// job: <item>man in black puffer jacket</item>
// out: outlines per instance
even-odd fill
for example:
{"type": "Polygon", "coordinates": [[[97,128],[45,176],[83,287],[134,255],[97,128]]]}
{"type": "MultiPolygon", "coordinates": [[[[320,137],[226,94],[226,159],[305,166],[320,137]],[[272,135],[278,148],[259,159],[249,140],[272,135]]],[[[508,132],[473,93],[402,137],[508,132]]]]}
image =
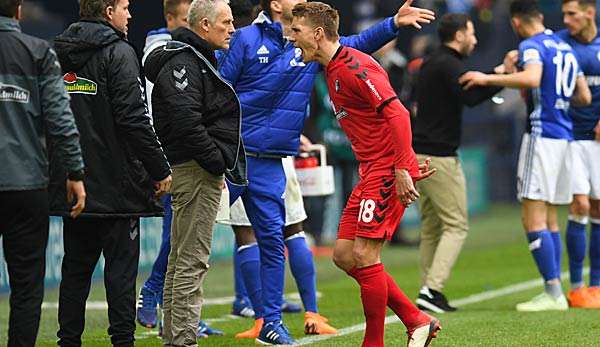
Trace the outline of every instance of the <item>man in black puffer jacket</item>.
{"type": "Polygon", "coordinates": [[[246,184],[245,156],[240,134],[241,116],[240,105],[234,90],[219,75],[216,69],[215,49],[228,48],[229,39],[234,30],[231,10],[225,0],[194,0],[189,9],[188,22],[191,29],[179,28],[172,32],[173,40],[152,52],[146,60],[145,68],[146,76],[154,85],[152,96],[152,108],[155,128],[169,160],[173,165],[171,251],[169,255],[164,287],[163,306],[163,341],[166,346],[196,346],[196,332],[202,301],[202,283],[207,271],[212,238],[212,230],[221,197],[224,173],[230,182],[239,185],[246,184]]]}
{"type": "Polygon", "coordinates": [[[85,303],[90,287],[91,276],[101,252],[105,259],[105,277],[111,340],[114,346],[133,346],[135,325],[135,289],[139,255],[139,217],[160,216],[164,212],[154,196],[168,191],[171,180],[171,169],[151,125],[143,99],[138,58],[133,47],[126,40],[127,23],[129,18],[128,0],[80,0],[80,21],[73,24],[55,40],[55,48],[64,72],[64,83],[71,97],[71,105],[81,137],[81,145],[86,166],[85,183],[88,195],[87,205],[79,219],[73,220],[67,216],[68,209],[64,202],[65,169],[55,165],[51,167],[51,213],[63,216],[65,256],[63,260],[59,302],[59,346],[80,346],[84,325],[85,303]]]}

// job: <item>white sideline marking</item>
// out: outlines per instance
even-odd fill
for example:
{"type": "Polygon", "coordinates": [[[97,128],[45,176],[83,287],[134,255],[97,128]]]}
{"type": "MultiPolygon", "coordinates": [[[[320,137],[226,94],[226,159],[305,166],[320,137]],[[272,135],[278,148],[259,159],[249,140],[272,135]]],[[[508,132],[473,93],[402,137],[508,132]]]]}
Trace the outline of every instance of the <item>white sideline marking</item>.
{"type": "MultiPolygon", "coordinates": [[[[494,290],[486,291],[449,302],[451,305],[459,307],[492,299],[543,286],[543,282],[539,278],[511,285],[494,290]]],[[[297,340],[299,345],[308,345],[335,337],[346,335],[365,330],[365,323],[359,324],[340,329],[336,335],[316,335],[303,338],[297,340]]],[[[385,325],[396,323],[400,321],[398,317],[394,315],[386,316],[385,325]]],[[[561,273],[562,280],[568,279],[569,275],[568,271],[561,273]]],[[[583,275],[589,275],[589,267],[585,267],[583,275]]]]}
{"type": "MultiPolygon", "coordinates": [[[[232,303],[235,298],[233,295],[228,297],[213,298],[205,299],[203,305],[207,306],[220,305],[227,305],[232,303]]],[[[108,305],[106,301],[88,301],[86,304],[86,310],[104,310],[108,309],[108,305]]],[[[58,302],[43,302],[42,309],[58,309],[58,302]]],[[[297,301],[301,300],[299,293],[295,292],[284,295],[288,299],[297,301]]],[[[209,322],[226,321],[225,316],[220,318],[214,318],[212,321],[207,319],[206,321],[209,322]]],[[[323,297],[321,292],[316,292],[317,298],[323,297]]],[[[231,320],[233,316],[228,315],[231,320]]]]}

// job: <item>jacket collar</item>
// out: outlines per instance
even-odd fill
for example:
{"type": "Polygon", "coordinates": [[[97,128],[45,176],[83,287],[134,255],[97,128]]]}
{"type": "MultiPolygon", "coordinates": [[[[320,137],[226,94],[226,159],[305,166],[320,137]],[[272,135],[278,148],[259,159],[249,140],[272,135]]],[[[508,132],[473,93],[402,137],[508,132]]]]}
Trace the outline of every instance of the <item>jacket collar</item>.
{"type": "Polygon", "coordinates": [[[461,60],[465,59],[467,57],[464,57],[461,53],[450,47],[446,45],[442,44],[441,49],[441,50],[446,52],[452,55],[461,60]]]}
{"type": "Polygon", "coordinates": [[[274,23],[273,22],[269,15],[264,11],[261,11],[257,17],[253,22],[253,24],[261,24],[265,23],[270,25],[274,23]]]}
{"type": "Polygon", "coordinates": [[[204,57],[208,59],[210,63],[214,66],[218,65],[217,64],[214,51],[216,51],[207,42],[194,32],[186,28],[182,27],[177,29],[172,32],[172,36],[173,40],[182,42],[188,44],[193,47],[201,53],[204,57]]]}
{"type": "Polygon", "coordinates": [[[8,31],[21,32],[21,28],[19,23],[16,19],[3,16],[0,16],[0,31],[8,31]]]}
{"type": "Polygon", "coordinates": [[[281,22],[274,22],[270,16],[264,11],[261,11],[257,17],[253,22],[253,24],[261,26],[265,29],[270,30],[274,32],[276,37],[281,39],[284,44],[287,40],[283,35],[283,28],[281,22]]]}

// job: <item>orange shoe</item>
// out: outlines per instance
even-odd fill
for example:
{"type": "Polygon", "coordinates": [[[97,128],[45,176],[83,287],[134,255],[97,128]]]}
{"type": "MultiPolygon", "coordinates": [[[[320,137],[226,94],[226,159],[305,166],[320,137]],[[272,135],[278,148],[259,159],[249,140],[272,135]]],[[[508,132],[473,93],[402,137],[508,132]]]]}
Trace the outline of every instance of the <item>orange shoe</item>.
{"type": "Polygon", "coordinates": [[[600,304],[600,287],[595,286],[593,287],[588,287],[588,292],[594,299],[594,300],[600,304]]]}
{"type": "Polygon", "coordinates": [[[254,326],[250,329],[246,331],[239,333],[235,335],[235,338],[244,339],[257,339],[263,326],[264,320],[265,319],[261,318],[255,320],[254,326]]]}
{"type": "Polygon", "coordinates": [[[328,324],[327,325],[328,319],[324,317],[317,313],[311,312],[305,312],[305,321],[304,326],[305,334],[310,335],[315,335],[336,334],[337,330],[328,324]]]}
{"type": "Polygon", "coordinates": [[[580,308],[600,308],[600,295],[595,295],[594,290],[585,287],[581,287],[574,290],[570,290],[567,296],[569,303],[569,307],[580,308]]]}

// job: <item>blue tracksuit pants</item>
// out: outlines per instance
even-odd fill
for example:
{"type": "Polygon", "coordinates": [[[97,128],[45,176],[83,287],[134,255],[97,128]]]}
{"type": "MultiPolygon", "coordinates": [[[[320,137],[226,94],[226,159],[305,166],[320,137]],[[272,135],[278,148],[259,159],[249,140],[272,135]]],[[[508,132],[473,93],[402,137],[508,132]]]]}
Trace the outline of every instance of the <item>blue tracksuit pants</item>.
{"type": "Polygon", "coordinates": [[[258,317],[263,316],[265,323],[281,321],[281,309],[284,281],[285,262],[284,247],[285,208],[284,199],[286,179],[281,159],[277,158],[272,159],[248,157],[247,164],[249,185],[244,187],[228,184],[231,204],[241,196],[249,219],[253,227],[260,250],[261,276],[264,313],[256,312],[258,317]]]}

